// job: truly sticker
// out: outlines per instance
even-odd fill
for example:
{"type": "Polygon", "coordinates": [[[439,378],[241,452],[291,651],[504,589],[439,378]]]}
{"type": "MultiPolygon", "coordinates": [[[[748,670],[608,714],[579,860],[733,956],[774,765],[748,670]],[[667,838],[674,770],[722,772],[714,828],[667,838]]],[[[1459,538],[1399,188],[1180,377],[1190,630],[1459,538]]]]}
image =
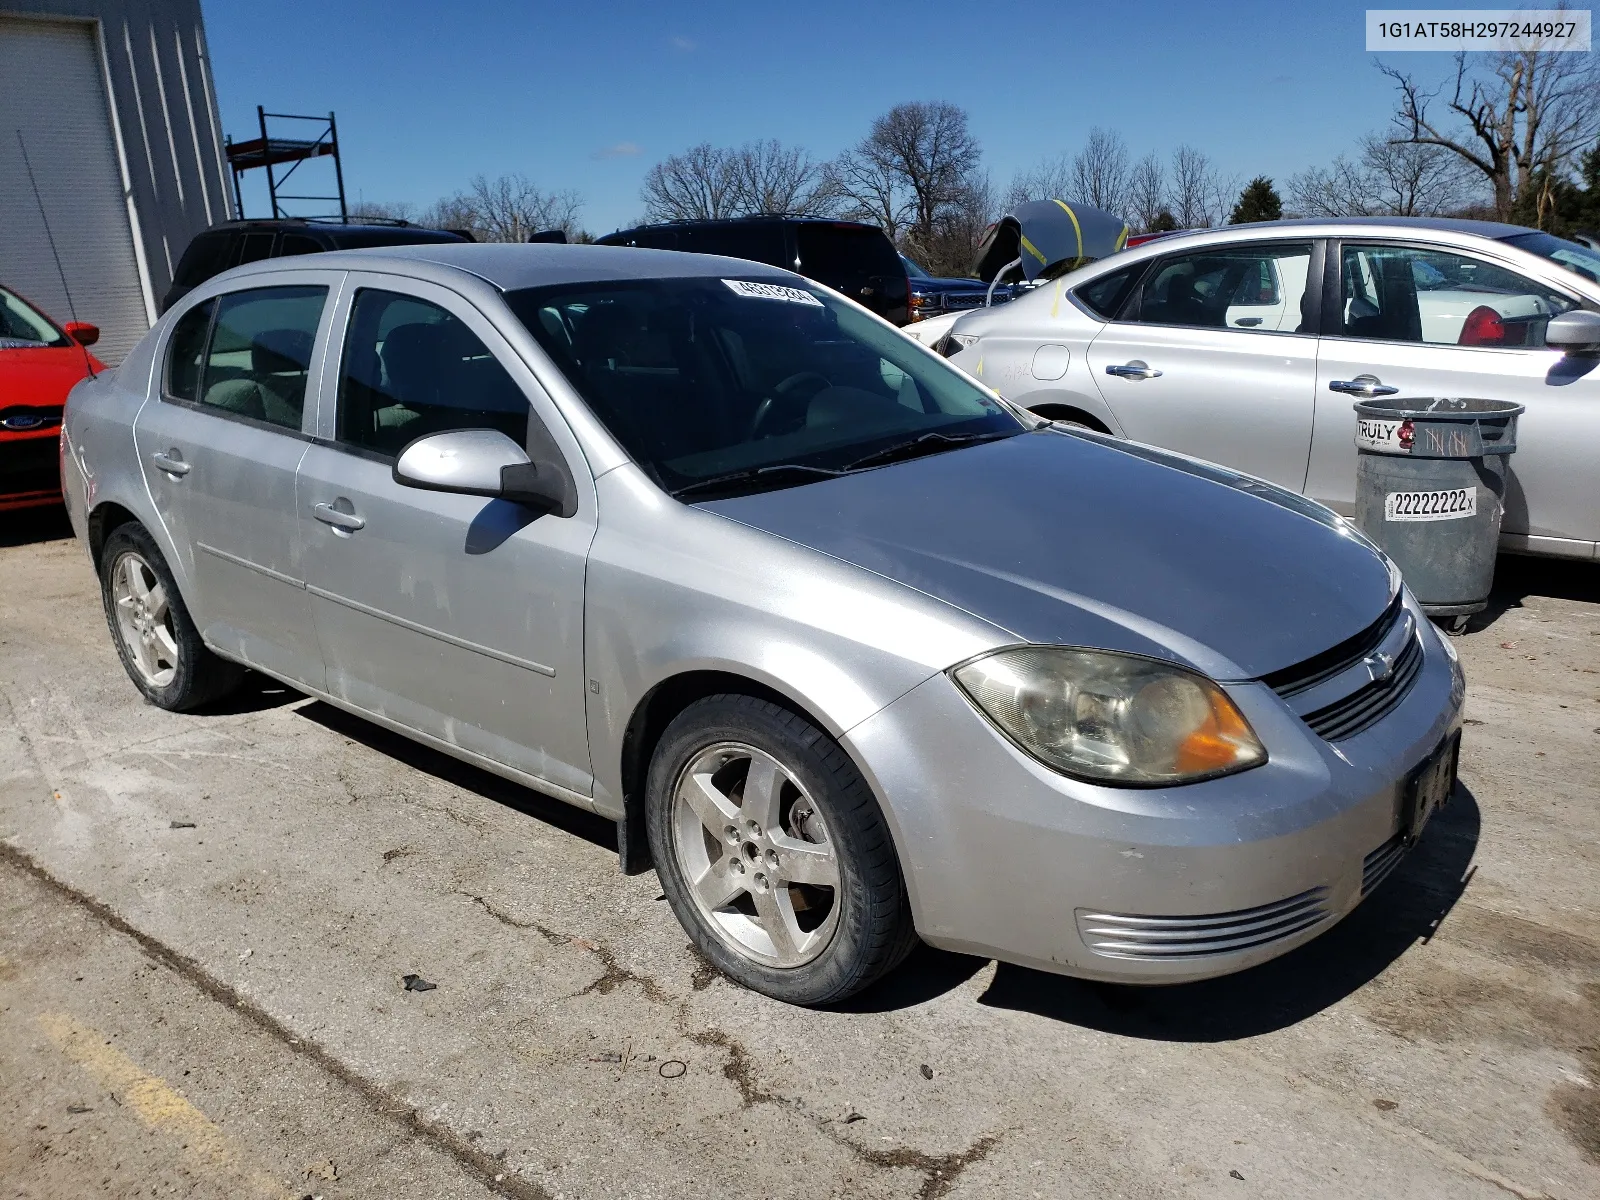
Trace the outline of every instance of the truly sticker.
{"type": "Polygon", "coordinates": [[[801,304],[816,307],[824,307],[822,301],[809,292],[802,289],[772,284],[740,280],[723,279],[723,282],[735,293],[746,297],[768,299],[801,304]]]}
{"type": "Polygon", "coordinates": [[[1385,521],[1426,522],[1467,518],[1477,515],[1477,490],[1475,486],[1447,490],[1388,493],[1385,498],[1385,521]]]}
{"type": "Polygon", "coordinates": [[[1402,424],[1401,420],[1372,419],[1359,417],[1355,443],[1358,448],[1379,451],[1395,452],[1402,449],[1398,441],[1398,434],[1402,424]]]}

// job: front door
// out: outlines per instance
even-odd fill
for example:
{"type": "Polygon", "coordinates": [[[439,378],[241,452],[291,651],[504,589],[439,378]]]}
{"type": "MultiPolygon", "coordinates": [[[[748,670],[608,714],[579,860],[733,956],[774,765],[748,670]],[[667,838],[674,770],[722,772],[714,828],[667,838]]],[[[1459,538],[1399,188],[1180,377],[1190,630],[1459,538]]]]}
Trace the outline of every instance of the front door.
{"type": "Polygon", "coordinates": [[[1485,258],[1428,246],[1345,242],[1338,252],[1342,305],[1321,345],[1317,387],[1317,420],[1306,494],[1347,514],[1353,511],[1356,458],[1354,404],[1365,396],[1432,397],[1466,396],[1515,401],[1528,409],[1519,421],[1517,450],[1510,458],[1502,530],[1506,546],[1590,557],[1600,536],[1600,477],[1595,470],[1595,447],[1600,444],[1600,376],[1593,361],[1570,358],[1544,346],[1544,329],[1550,317],[1577,306],[1576,299],[1485,258]]]}
{"type": "Polygon", "coordinates": [[[135,423],[135,441],[153,500],[188,579],[188,605],[206,642],[228,657],[312,687],[322,686],[322,658],[306,598],[294,499],[296,469],[310,442],[303,430],[308,385],[335,272],[296,275],[294,284],[249,287],[201,302],[177,319],[164,352],[160,398],[143,406],[135,423]]]}
{"type": "Polygon", "coordinates": [[[1309,243],[1236,244],[1176,255],[1157,262],[1117,319],[1096,336],[1086,353],[1090,371],[1126,437],[1217,462],[1299,491],[1304,485],[1311,441],[1317,346],[1308,298],[1313,245],[1309,243]]]}
{"type": "Polygon", "coordinates": [[[532,375],[483,315],[449,290],[408,279],[351,275],[341,357],[322,434],[300,464],[298,505],[306,552],[307,584],[327,667],[327,691],[357,708],[580,794],[591,795],[582,650],[584,571],[596,517],[592,485],[575,442],[532,375]],[[395,483],[391,468],[401,447],[424,433],[496,427],[521,444],[552,438],[580,481],[580,511],[571,518],[537,514],[510,502],[415,489],[395,483]]]}

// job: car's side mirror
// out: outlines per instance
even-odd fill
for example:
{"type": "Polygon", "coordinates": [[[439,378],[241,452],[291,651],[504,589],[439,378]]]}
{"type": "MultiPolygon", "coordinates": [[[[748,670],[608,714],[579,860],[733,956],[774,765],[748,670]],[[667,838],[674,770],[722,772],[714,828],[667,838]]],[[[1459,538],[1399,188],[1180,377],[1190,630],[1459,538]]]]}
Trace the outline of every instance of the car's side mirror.
{"type": "Polygon", "coordinates": [[[575,484],[564,463],[556,461],[533,462],[523,448],[499,430],[471,429],[430,434],[416,439],[403,448],[391,471],[398,484],[421,489],[504,499],[562,517],[573,516],[577,509],[575,484]]]}
{"type": "Polygon", "coordinates": [[[1583,310],[1573,310],[1554,317],[1548,322],[1545,334],[1545,342],[1548,347],[1571,353],[1589,353],[1600,352],[1600,313],[1583,310]]]}
{"type": "Polygon", "coordinates": [[[73,341],[82,346],[86,347],[94,345],[100,339],[100,329],[91,323],[73,321],[66,324],[63,328],[67,336],[73,341]]]}

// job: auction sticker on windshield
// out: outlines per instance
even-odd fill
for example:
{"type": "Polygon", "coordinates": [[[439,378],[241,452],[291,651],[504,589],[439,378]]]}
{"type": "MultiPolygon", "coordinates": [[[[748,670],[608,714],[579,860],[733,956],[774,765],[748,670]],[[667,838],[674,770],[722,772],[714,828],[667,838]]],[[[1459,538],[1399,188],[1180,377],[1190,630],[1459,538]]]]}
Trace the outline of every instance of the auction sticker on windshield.
{"type": "Polygon", "coordinates": [[[1371,419],[1362,417],[1358,421],[1358,426],[1355,440],[1358,448],[1393,453],[1407,448],[1400,445],[1398,441],[1398,432],[1402,424],[1400,420],[1371,419]]]}
{"type": "Polygon", "coordinates": [[[1477,511],[1477,489],[1473,487],[1430,491],[1388,493],[1385,498],[1385,520],[1419,522],[1459,519],[1475,516],[1477,511]]]}
{"type": "Polygon", "coordinates": [[[723,279],[724,283],[737,294],[748,297],[767,299],[803,304],[820,308],[824,306],[817,297],[802,289],[770,284],[739,280],[723,279]]]}

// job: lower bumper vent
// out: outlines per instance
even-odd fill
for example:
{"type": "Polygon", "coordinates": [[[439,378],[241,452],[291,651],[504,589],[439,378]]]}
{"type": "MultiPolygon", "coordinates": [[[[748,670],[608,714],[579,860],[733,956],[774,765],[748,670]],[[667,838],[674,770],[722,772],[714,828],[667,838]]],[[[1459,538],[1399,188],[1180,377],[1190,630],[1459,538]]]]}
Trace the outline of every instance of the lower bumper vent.
{"type": "Polygon", "coordinates": [[[1364,858],[1361,895],[1365,897],[1371,894],[1399,864],[1405,854],[1406,846],[1402,836],[1398,834],[1364,858]]]}
{"type": "Polygon", "coordinates": [[[1085,944],[1096,953],[1112,957],[1151,960],[1167,960],[1229,954],[1270,944],[1295,935],[1328,918],[1328,888],[1318,887],[1271,904],[1220,914],[1174,917],[1123,915],[1080,910],[1076,915],[1079,932],[1085,944]]]}

